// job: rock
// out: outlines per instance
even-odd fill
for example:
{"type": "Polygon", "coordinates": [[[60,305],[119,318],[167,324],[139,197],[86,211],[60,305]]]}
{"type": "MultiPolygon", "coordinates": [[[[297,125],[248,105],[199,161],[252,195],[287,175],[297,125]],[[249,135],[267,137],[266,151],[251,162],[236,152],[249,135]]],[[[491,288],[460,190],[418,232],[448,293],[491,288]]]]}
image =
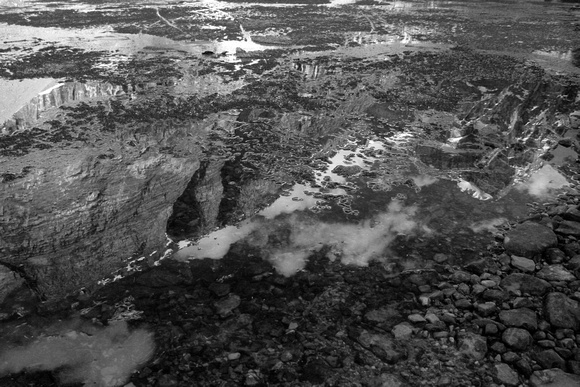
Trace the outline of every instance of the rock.
{"type": "Polygon", "coordinates": [[[553,349],[549,349],[536,353],[534,356],[535,359],[542,368],[547,369],[556,368],[565,369],[565,360],[560,357],[553,349]]]}
{"type": "Polygon", "coordinates": [[[302,371],[302,375],[301,380],[306,381],[317,384],[322,384],[329,378],[332,373],[332,369],[328,366],[324,360],[317,358],[315,358],[308,361],[304,367],[302,371]]]}
{"type": "Polygon", "coordinates": [[[465,271],[459,270],[455,270],[451,276],[450,281],[453,283],[467,283],[469,282],[471,278],[471,274],[465,271]]]}
{"type": "Polygon", "coordinates": [[[404,320],[403,316],[393,307],[386,307],[383,308],[372,310],[368,312],[364,315],[365,319],[371,322],[378,323],[383,327],[390,329],[400,322],[404,320]]]}
{"type": "Polygon", "coordinates": [[[579,270],[580,268],[580,255],[574,255],[567,263],[566,261],[565,267],[570,270],[579,270]]]}
{"type": "Polygon", "coordinates": [[[529,361],[523,358],[519,360],[514,364],[516,369],[527,378],[529,378],[532,373],[533,370],[531,365],[529,361]]]}
{"type": "Polygon", "coordinates": [[[502,359],[507,363],[514,363],[520,360],[520,356],[514,352],[510,351],[503,353],[502,355],[502,359]]]}
{"type": "Polygon", "coordinates": [[[482,295],[483,299],[500,303],[508,300],[509,298],[509,293],[505,291],[498,289],[489,289],[489,288],[484,291],[482,295]]]}
{"type": "Polygon", "coordinates": [[[530,334],[527,330],[519,328],[515,328],[511,327],[513,328],[508,328],[503,332],[502,337],[503,342],[512,348],[516,350],[525,350],[532,342],[532,338],[530,334]]]}
{"type": "Polygon", "coordinates": [[[412,322],[413,323],[425,323],[426,321],[426,319],[422,316],[419,314],[412,314],[408,316],[408,320],[412,322]]]}
{"type": "Polygon", "coordinates": [[[363,168],[357,165],[337,165],[332,171],[332,172],[338,174],[336,175],[344,176],[346,177],[355,175],[361,172],[363,168]]]}
{"type": "Polygon", "coordinates": [[[494,314],[497,312],[497,308],[495,303],[493,302],[488,302],[484,303],[478,304],[475,307],[476,312],[480,315],[484,317],[486,317],[494,314]]]}
{"type": "Polygon", "coordinates": [[[580,210],[577,206],[573,206],[569,208],[568,207],[564,214],[562,214],[562,217],[567,220],[571,220],[573,221],[580,222],[580,210]]]}
{"type": "Polygon", "coordinates": [[[466,298],[464,298],[456,301],[455,302],[455,306],[460,309],[468,309],[472,307],[472,304],[470,300],[466,298]]]}
{"type": "Polygon", "coordinates": [[[514,273],[509,275],[502,280],[500,284],[503,288],[509,291],[514,292],[518,291],[524,294],[526,293],[537,296],[540,296],[546,293],[552,286],[546,281],[527,274],[521,273],[514,273]]]}
{"type": "Polygon", "coordinates": [[[519,309],[505,310],[500,312],[499,315],[500,321],[504,324],[509,327],[513,327],[524,328],[530,330],[537,330],[537,319],[536,314],[534,311],[527,308],[521,308],[519,309]]]}
{"type": "Polygon", "coordinates": [[[432,324],[436,324],[440,322],[440,319],[433,313],[429,312],[425,314],[425,320],[430,323],[432,324]]]}
{"type": "Polygon", "coordinates": [[[509,254],[531,258],[544,252],[544,250],[557,244],[557,238],[555,233],[549,228],[540,224],[532,222],[524,222],[508,232],[504,240],[504,246],[509,254]]]}
{"type": "Polygon", "coordinates": [[[458,348],[461,353],[475,360],[480,360],[484,358],[487,352],[487,345],[486,340],[483,336],[473,333],[462,333],[458,339],[458,348]]]}
{"type": "Polygon", "coordinates": [[[548,263],[552,264],[556,264],[564,262],[566,259],[566,255],[563,251],[558,248],[550,248],[545,251],[545,258],[548,263]]]}
{"type": "Polygon", "coordinates": [[[560,234],[565,235],[575,236],[576,237],[580,236],[580,222],[573,221],[569,220],[565,220],[560,223],[555,231],[560,234]]]}
{"type": "Polygon", "coordinates": [[[233,294],[231,294],[226,298],[215,302],[214,305],[216,309],[216,313],[222,317],[225,317],[231,314],[232,311],[240,305],[241,301],[240,296],[233,294]]]}
{"type": "Polygon", "coordinates": [[[496,342],[493,343],[490,348],[491,350],[501,354],[505,353],[507,350],[507,349],[504,343],[496,341],[496,342]]]}
{"type": "Polygon", "coordinates": [[[218,297],[222,297],[230,293],[230,285],[225,283],[213,283],[207,288],[211,291],[218,297]]]}
{"type": "Polygon", "coordinates": [[[517,372],[513,370],[510,366],[504,363],[500,363],[495,365],[494,379],[499,383],[508,386],[517,386],[519,383],[519,377],[517,372]]]}
{"type": "Polygon", "coordinates": [[[404,383],[398,375],[388,373],[384,373],[369,381],[369,387],[403,387],[408,384],[404,383]]]}
{"type": "Polygon", "coordinates": [[[551,369],[534,371],[529,380],[531,387],[578,387],[580,384],[580,376],[567,373],[557,368],[551,369]]]}
{"type": "Polygon", "coordinates": [[[552,325],[559,328],[580,329],[580,302],[572,299],[562,293],[554,292],[549,294],[545,297],[544,304],[544,311],[548,321],[552,325]]]}
{"type": "Polygon", "coordinates": [[[441,253],[437,253],[433,256],[433,260],[438,263],[442,263],[448,260],[448,256],[445,254],[441,253]]]}
{"type": "Polygon", "coordinates": [[[498,268],[497,264],[493,260],[489,258],[481,258],[474,261],[468,263],[464,266],[466,270],[477,275],[480,275],[484,273],[495,272],[498,268]]]}
{"type": "Polygon", "coordinates": [[[545,266],[539,271],[536,274],[537,277],[548,281],[573,281],[577,278],[560,264],[555,265],[551,265],[545,266]]]}
{"type": "Polygon", "coordinates": [[[498,332],[499,334],[499,330],[496,324],[490,323],[488,324],[486,324],[484,328],[484,334],[488,336],[495,336],[498,332]]]}
{"type": "Polygon", "coordinates": [[[382,360],[390,364],[394,364],[406,357],[406,353],[403,348],[399,347],[395,342],[386,335],[371,333],[365,330],[358,336],[357,340],[361,345],[369,350],[382,360]]]}
{"type": "Polygon", "coordinates": [[[413,333],[413,328],[410,324],[406,323],[400,323],[395,326],[391,331],[396,339],[399,340],[406,340],[410,339],[413,333]]]}
{"type": "Polygon", "coordinates": [[[487,288],[492,288],[498,285],[497,284],[495,281],[491,280],[482,280],[480,284],[487,288]]]}
{"type": "Polygon", "coordinates": [[[556,345],[554,341],[550,340],[538,340],[537,343],[538,346],[545,348],[552,348],[556,345]]]}
{"type": "Polygon", "coordinates": [[[523,271],[524,272],[531,272],[535,271],[535,263],[533,260],[523,257],[515,256],[515,255],[511,257],[511,265],[516,268],[523,271]]]}

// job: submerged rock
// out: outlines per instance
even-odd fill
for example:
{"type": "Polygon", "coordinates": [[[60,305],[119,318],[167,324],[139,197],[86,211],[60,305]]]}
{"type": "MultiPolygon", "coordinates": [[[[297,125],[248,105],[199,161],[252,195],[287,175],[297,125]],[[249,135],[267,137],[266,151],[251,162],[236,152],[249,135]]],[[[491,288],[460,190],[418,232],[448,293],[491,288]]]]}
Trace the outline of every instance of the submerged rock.
{"type": "Polygon", "coordinates": [[[540,254],[549,247],[554,247],[557,243],[557,238],[554,232],[549,228],[540,224],[532,222],[526,222],[519,225],[509,232],[504,239],[504,245],[509,254],[531,258],[540,254]]]}

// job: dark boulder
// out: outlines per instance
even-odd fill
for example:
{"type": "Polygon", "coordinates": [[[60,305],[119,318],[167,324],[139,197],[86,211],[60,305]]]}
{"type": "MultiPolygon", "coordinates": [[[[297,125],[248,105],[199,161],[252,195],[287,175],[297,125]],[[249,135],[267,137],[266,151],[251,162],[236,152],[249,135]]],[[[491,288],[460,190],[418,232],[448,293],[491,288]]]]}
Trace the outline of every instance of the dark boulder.
{"type": "Polygon", "coordinates": [[[530,258],[543,253],[547,248],[555,246],[557,243],[557,238],[555,233],[549,228],[540,224],[532,222],[525,222],[508,232],[504,240],[504,246],[509,253],[515,255],[530,258]]]}

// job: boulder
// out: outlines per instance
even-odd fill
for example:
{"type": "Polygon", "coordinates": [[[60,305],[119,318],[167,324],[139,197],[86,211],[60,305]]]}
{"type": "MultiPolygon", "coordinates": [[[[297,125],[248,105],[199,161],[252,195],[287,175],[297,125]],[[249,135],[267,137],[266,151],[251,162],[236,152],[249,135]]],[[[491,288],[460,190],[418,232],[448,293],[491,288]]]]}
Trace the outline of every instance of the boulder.
{"type": "Polygon", "coordinates": [[[532,374],[529,381],[531,387],[576,387],[580,386],[580,376],[572,374],[567,373],[558,368],[549,369],[536,371],[532,374]]]}
{"type": "Polygon", "coordinates": [[[512,292],[519,291],[523,294],[526,293],[533,295],[538,296],[545,294],[552,286],[546,281],[527,274],[521,273],[514,273],[506,277],[501,281],[500,285],[505,289],[512,292]]]}
{"type": "Polygon", "coordinates": [[[545,266],[539,271],[536,274],[537,277],[548,281],[572,281],[577,280],[575,276],[561,265],[557,264],[555,265],[551,265],[545,266]]]}
{"type": "Polygon", "coordinates": [[[519,328],[515,328],[511,327],[506,329],[502,335],[503,342],[512,348],[516,350],[525,350],[532,342],[532,338],[530,334],[527,330],[519,328]]]}
{"type": "Polygon", "coordinates": [[[549,294],[545,297],[544,304],[544,311],[548,322],[554,326],[559,328],[580,329],[580,302],[572,299],[562,293],[554,292],[549,294]]]}
{"type": "Polygon", "coordinates": [[[537,319],[536,314],[534,311],[527,308],[518,308],[520,309],[505,310],[500,312],[499,315],[500,321],[504,324],[509,327],[515,327],[522,328],[530,330],[537,330],[537,319]]]}
{"type": "Polygon", "coordinates": [[[540,224],[532,222],[526,222],[519,225],[507,233],[504,240],[504,246],[508,253],[513,255],[531,258],[544,252],[544,250],[557,244],[557,238],[555,233],[549,228],[540,224]]]}

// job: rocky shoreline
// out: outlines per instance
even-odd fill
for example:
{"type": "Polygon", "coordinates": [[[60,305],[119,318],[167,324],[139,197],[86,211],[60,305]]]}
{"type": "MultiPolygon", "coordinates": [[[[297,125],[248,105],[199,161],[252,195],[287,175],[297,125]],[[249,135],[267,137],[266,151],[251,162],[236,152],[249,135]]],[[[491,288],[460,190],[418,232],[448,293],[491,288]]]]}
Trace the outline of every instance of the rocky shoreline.
{"type": "MultiPolygon", "coordinates": [[[[431,269],[390,272],[388,266],[376,262],[367,267],[347,266],[315,254],[304,270],[289,278],[278,275],[270,264],[235,247],[223,260],[194,260],[186,263],[165,259],[162,264],[105,286],[91,296],[85,295],[67,299],[60,306],[62,316],[76,314],[96,324],[108,324],[119,319],[128,320],[133,327],[149,327],[154,330],[157,346],[155,357],[132,377],[126,386],[327,386],[573,386],[580,384],[580,195],[573,187],[555,201],[534,206],[530,219],[496,232],[487,251],[480,252],[480,258],[460,268],[449,264],[453,258],[443,253],[433,253],[431,269]]],[[[62,385],[49,372],[11,375],[0,379],[4,386],[51,386],[62,385]]],[[[38,322],[35,317],[28,322],[31,327],[38,322]]],[[[36,313],[51,315],[40,307],[36,313]]]]}

